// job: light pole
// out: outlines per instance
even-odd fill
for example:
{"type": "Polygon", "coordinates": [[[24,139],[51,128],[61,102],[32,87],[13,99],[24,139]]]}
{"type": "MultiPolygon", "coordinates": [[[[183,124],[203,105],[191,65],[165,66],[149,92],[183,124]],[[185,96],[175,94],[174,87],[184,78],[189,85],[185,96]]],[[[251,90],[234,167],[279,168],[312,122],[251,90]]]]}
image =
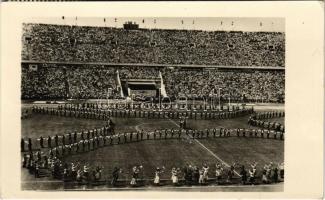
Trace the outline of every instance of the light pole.
{"type": "Polygon", "coordinates": [[[221,110],[220,96],[222,94],[220,92],[222,88],[218,88],[219,100],[219,109],[221,110]]]}
{"type": "Polygon", "coordinates": [[[197,95],[195,94],[191,95],[193,96],[192,107],[193,110],[196,110],[196,104],[195,106],[197,95]]]}
{"type": "Polygon", "coordinates": [[[159,111],[161,111],[161,93],[160,95],[161,91],[161,88],[158,89],[159,93],[159,111]]]}
{"type": "Polygon", "coordinates": [[[135,94],[132,94],[131,97],[131,110],[133,111],[134,104],[133,101],[135,94]]]}
{"type": "Polygon", "coordinates": [[[107,90],[107,109],[110,109],[110,104],[109,97],[111,93],[112,95],[112,90],[113,89],[109,88],[107,90]]]}

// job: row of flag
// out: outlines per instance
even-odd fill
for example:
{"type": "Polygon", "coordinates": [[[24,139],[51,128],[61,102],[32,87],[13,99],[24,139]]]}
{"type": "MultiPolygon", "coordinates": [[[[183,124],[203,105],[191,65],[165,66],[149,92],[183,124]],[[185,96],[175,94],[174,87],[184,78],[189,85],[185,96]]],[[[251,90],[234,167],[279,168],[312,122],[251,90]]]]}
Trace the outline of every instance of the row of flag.
{"type": "MultiPolygon", "coordinates": [[[[115,24],[118,20],[117,18],[114,18],[114,19],[115,24]]],[[[157,20],[155,19],[154,18],[153,23],[156,24],[157,20]]],[[[182,25],[184,24],[184,20],[182,20],[180,21],[182,25]]],[[[145,23],[145,19],[143,19],[142,21],[143,25],[145,23]]],[[[195,24],[195,20],[193,20],[192,22],[193,26],[195,24]]],[[[261,22],[258,24],[261,26],[263,26],[263,23],[261,22]]],[[[103,18],[104,23],[106,23],[106,18],[103,18]]],[[[221,20],[220,25],[223,25],[224,22],[222,21],[221,20]]],[[[233,22],[232,20],[231,25],[234,26],[234,21],[233,22]]],[[[65,16],[62,16],[62,19],[65,20],[65,16]]],[[[78,19],[76,16],[75,18],[76,22],[78,19]]],[[[273,23],[272,24],[273,26],[273,23]]]]}

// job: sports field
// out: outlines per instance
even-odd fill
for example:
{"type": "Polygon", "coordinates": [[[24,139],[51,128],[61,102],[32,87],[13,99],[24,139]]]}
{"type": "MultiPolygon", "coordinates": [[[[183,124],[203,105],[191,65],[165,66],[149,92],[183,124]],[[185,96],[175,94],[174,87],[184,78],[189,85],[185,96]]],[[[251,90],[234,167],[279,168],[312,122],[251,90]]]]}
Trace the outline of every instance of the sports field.
{"type": "MultiPolygon", "coordinates": [[[[214,177],[214,167],[217,162],[221,162],[227,165],[237,163],[236,171],[239,172],[239,166],[242,165],[248,166],[255,161],[258,162],[258,168],[262,168],[268,162],[280,163],[284,161],[284,141],[271,139],[234,137],[224,138],[192,139],[184,137],[180,139],[154,140],[149,140],[123,144],[103,147],[93,151],[66,156],[64,161],[71,162],[78,162],[81,164],[89,163],[93,166],[104,166],[103,179],[111,179],[113,167],[120,167],[124,170],[121,175],[121,179],[130,180],[133,165],[143,165],[144,170],[140,177],[148,180],[153,179],[155,168],[165,166],[165,172],[161,175],[162,179],[170,179],[172,166],[181,168],[188,164],[195,165],[200,167],[205,163],[212,167],[209,171],[209,177],[214,177]]],[[[59,135],[71,131],[102,127],[106,121],[98,120],[80,119],[39,114],[33,114],[30,118],[22,120],[22,137],[36,138],[58,134],[59,135]]],[[[114,123],[116,123],[116,132],[122,133],[127,132],[134,132],[139,130],[150,131],[164,129],[178,128],[178,122],[171,119],[154,119],[132,118],[113,118],[114,123]]],[[[187,120],[188,127],[194,129],[217,128],[249,128],[247,121],[249,116],[231,119],[219,120],[187,120]]],[[[28,173],[23,173],[23,179],[30,181],[48,180],[48,178],[41,178],[36,180],[29,176],[28,173]]],[[[284,118],[274,119],[272,121],[277,120],[282,123],[284,118]]]]}

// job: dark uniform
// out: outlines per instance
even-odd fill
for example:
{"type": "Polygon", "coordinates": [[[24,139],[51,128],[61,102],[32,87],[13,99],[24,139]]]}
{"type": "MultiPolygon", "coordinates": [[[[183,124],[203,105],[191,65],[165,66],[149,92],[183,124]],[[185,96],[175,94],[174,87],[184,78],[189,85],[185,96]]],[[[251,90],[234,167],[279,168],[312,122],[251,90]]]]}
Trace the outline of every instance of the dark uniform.
{"type": "Polygon", "coordinates": [[[24,152],[25,150],[25,142],[23,138],[21,140],[21,151],[24,152]]]}
{"type": "Polygon", "coordinates": [[[62,144],[65,145],[65,135],[62,135],[62,144]]]}
{"type": "Polygon", "coordinates": [[[58,145],[58,135],[55,135],[55,143],[57,147],[58,145]]]}
{"type": "Polygon", "coordinates": [[[28,147],[29,151],[32,151],[32,141],[30,137],[28,140],[28,147]]]}
{"type": "Polygon", "coordinates": [[[40,138],[40,147],[43,148],[44,148],[44,140],[42,136],[40,138]]]}
{"type": "Polygon", "coordinates": [[[52,147],[52,143],[51,145],[52,142],[51,141],[52,139],[50,135],[48,138],[48,147],[51,148],[52,147]]]}
{"type": "Polygon", "coordinates": [[[74,134],[74,141],[76,144],[77,140],[77,131],[75,131],[74,134]]]}
{"type": "Polygon", "coordinates": [[[70,132],[68,135],[68,138],[69,144],[72,144],[72,136],[70,132]]]}

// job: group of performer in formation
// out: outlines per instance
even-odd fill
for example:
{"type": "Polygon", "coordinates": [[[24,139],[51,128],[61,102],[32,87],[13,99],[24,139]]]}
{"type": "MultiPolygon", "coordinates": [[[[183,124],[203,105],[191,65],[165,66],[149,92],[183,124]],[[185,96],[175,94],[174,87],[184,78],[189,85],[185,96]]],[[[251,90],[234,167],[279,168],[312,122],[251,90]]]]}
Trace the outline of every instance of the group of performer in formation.
{"type": "Polygon", "coordinates": [[[276,122],[265,121],[267,120],[265,119],[277,118],[284,117],[285,115],[285,113],[280,111],[272,111],[274,112],[270,112],[258,113],[254,114],[249,117],[248,123],[250,126],[254,126],[264,128],[271,130],[273,130],[282,132],[286,131],[283,129],[285,129],[283,124],[276,122]]]}
{"type": "MultiPolygon", "coordinates": [[[[21,138],[21,150],[23,153],[23,167],[28,168],[31,173],[38,177],[42,177],[50,171],[54,178],[66,181],[75,181],[84,183],[107,182],[108,179],[103,180],[102,175],[103,166],[91,166],[87,164],[72,163],[68,164],[64,161],[66,156],[68,155],[91,151],[106,146],[147,140],[166,139],[185,139],[189,141],[204,138],[231,137],[235,136],[240,137],[255,137],[284,140],[284,127],[278,123],[262,123],[263,129],[240,128],[234,129],[221,128],[217,129],[191,130],[186,127],[186,115],[178,115],[180,120],[179,127],[181,128],[150,131],[141,131],[125,133],[115,133],[115,125],[108,114],[98,108],[70,106],[64,107],[62,106],[57,109],[45,107],[33,107],[32,112],[39,113],[73,117],[84,116],[97,119],[105,120],[106,124],[103,127],[90,130],[84,130],[67,134],[44,137],[40,136],[36,141],[29,138],[26,140],[21,138]]],[[[284,169],[283,164],[266,164],[258,175],[256,167],[257,163],[252,164],[251,169],[247,170],[244,165],[239,167],[239,174],[235,169],[235,164],[228,166],[218,162],[215,167],[215,177],[212,179],[208,177],[210,167],[205,163],[201,168],[189,165],[181,169],[174,167],[171,170],[171,180],[174,185],[180,185],[180,180],[187,185],[198,184],[207,184],[214,180],[217,184],[232,183],[240,178],[242,184],[247,184],[270,183],[277,182],[284,178],[284,169]]],[[[274,117],[284,117],[284,112],[268,112],[270,113],[254,114],[248,119],[248,124],[254,126],[260,126],[260,119],[266,119],[274,117]]],[[[139,173],[144,170],[142,165],[132,167],[132,178],[129,185],[135,186],[139,186],[139,173]]],[[[110,183],[114,186],[118,185],[120,175],[124,171],[116,166],[112,173],[110,183]]],[[[165,167],[157,167],[153,179],[153,184],[160,185],[161,175],[167,172],[165,167]]],[[[254,110],[241,110],[250,113],[254,110]]]]}
{"type": "MultiPolygon", "coordinates": [[[[163,119],[165,118],[178,119],[181,117],[187,117],[190,119],[226,119],[244,116],[248,114],[252,114],[254,112],[253,108],[241,108],[233,106],[231,110],[229,106],[227,106],[227,109],[219,111],[219,110],[160,110],[137,110],[121,109],[111,110],[95,107],[85,107],[67,104],[69,105],[59,106],[58,108],[34,106],[31,111],[35,113],[47,114],[59,116],[81,118],[90,119],[107,120],[111,117],[136,118],[154,118],[163,119]]],[[[22,115],[22,118],[28,118],[29,114],[27,109],[22,115]]]]}
{"type": "Polygon", "coordinates": [[[185,125],[186,125],[185,120],[181,120],[179,129],[164,129],[152,131],[143,131],[143,130],[135,132],[119,133],[115,133],[114,128],[115,124],[110,120],[107,126],[97,129],[87,130],[80,133],[76,132],[62,135],[48,136],[47,138],[42,136],[33,142],[31,138],[26,141],[23,137],[21,140],[21,151],[32,151],[41,148],[50,148],[50,154],[61,155],[88,151],[110,145],[126,143],[146,140],[167,139],[175,139],[188,138],[189,140],[194,139],[225,137],[231,137],[235,136],[240,137],[249,137],[273,139],[277,139],[284,140],[284,132],[266,129],[248,129],[242,128],[232,129],[224,128],[216,129],[218,128],[200,130],[184,129],[185,125]]]}
{"type": "MultiPolygon", "coordinates": [[[[262,184],[276,183],[284,179],[284,164],[282,163],[276,164],[271,162],[271,163],[264,164],[263,168],[257,170],[257,164],[255,161],[248,170],[244,165],[236,166],[236,163],[230,166],[223,163],[217,163],[213,168],[204,163],[202,167],[194,166],[189,164],[181,168],[172,167],[170,171],[170,181],[174,186],[185,185],[192,185],[223,184],[262,184]],[[239,172],[235,171],[238,167],[239,172]]],[[[23,160],[23,167],[28,169],[30,173],[35,175],[36,178],[49,175],[56,179],[57,179],[67,182],[76,182],[86,184],[110,184],[113,186],[126,186],[128,180],[120,179],[124,172],[123,168],[115,167],[112,171],[110,177],[103,177],[102,172],[105,167],[99,166],[92,166],[87,163],[83,165],[79,163],[70,162],[69,164],[52,155],[47,156],[38,151],[38,152],[24,155],[23,160]]],[[[142,165],[135,165],[131,171],[131,176],[129,184],[132,186],[138,186],[152,184],[159,186],[164,181],[163,185],[169,184],[167,179],[163,179],[162,176],[167,173],[164,166],[156,168],[151,180],[146,179],[140,174],[144,169],[142,165]]]]}

